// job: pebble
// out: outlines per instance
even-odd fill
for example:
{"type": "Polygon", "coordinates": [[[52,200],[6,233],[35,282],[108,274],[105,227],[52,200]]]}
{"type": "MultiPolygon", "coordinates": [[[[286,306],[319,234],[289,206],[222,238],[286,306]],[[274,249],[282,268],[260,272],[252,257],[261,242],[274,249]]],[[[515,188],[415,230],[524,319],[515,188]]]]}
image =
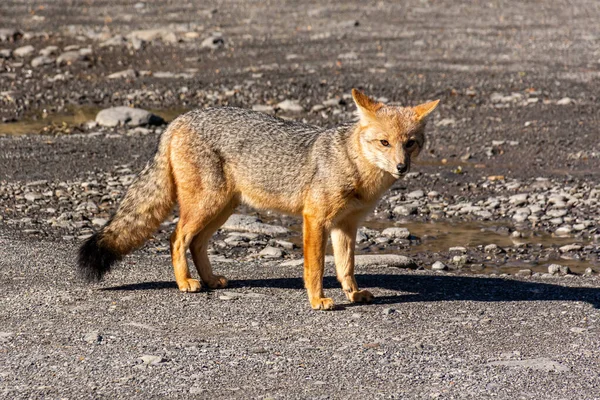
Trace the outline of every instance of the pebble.
{"type": "Polygon", "coordinates": [[[75,62],[79,61],[83,59],[83,57],[78,51],[72,50],[74,51],[67,51],[63,53],[56,58],[56,63],[58,66],[69,65],[75,62]]]}
{"type": "Polygon", "coordinates": [[[13,42],[17,40],[24,35],[17,29],[10,28],[0,28],[0,42],[13,42]]]}
{"type": "Polygon", "coordinates": [[[252,106],[252,110],[255,111],[264,113],[269,114],[274,114],[274,110],[273,106],[268,105],[256,104],[252,106]]]}
{"type": "Polygon", "coordinates": [[[50,45],[52,46],[48,46],[41,50],[39,51],[39,55],[48,57],[53,55],[57,55],[59,51],[59,48],[56,46],[50,45]]]}
{"type": "Polygon", "coordinates": [[[431,267],[432,270],[437,271],[442,271],[447,270],[447,266],[443,263],[440,261],[435,261],[431,267]]]}
{"type": "Polygon", "coordinates": [[[387,237],[394,238],[407,239],[410,237],[410,233],[408,229],[404,228],[394,227],[389,227],[391,228],[387,228],[382,231],[382,235],[387,237]]]}
{"type": "Polygon", "coordinates": [[[554,275],[560,272],[562,266],[557,264],[552,264],[548,266],[548,273],[552,275],[554,275]]]}
{"type": "Polygon", "coordinates": [[[291,112],[296,113],[303,112],[304,108],[301,106],[297,100],[289,100],[289,99],[281,102],[277,104],[277,108],[283,111],[291,112]]]}
{"type": "Polygon", "coordinates": [[[575,102],[574,101],[574,100],[568,97],[564,97],[556,102],[557,105],[569,105],[575,102]]]}
{"type": "Polygon", "coordinates": [[[393,308],[386,308],[383,310],[383,314],[386,315],[390,315],[396,312],[397,311],[393,308]]]}
{"type": "Polygon", "coordinates": [[[424,191],[422,190],[416,190],[407,194],[406,197],[410,199],[419,199],[424,197],[425,195],[424,191]]]}
{"type": "Polygon", "coordinates": [[[31,64],[32,67],[35,68],[45,65],[53,64],[55,61],[55,59],[51,57],[47,56],[39,56],[32,59],[31,64]]]}
{"type": "Polygon", "coordinates": [[[565,253],[565,252],[578,251],[582,249],[582,246],[577,244],[569,244],[571,245],[566,245],[559,248],[560,252],[565,253]]]}
{"type": "Polygon", "coordinates": [[[24,197],[27,201],[34,202],[43,198],[43,195],[39,193],[33,192],[29,192],[24,195],[24,197]]]}
{"type": "Polygon", "coordinates": [[[282,258],[283,256],[283,251],[279,248],[271,246],[268,246],[264,248],[264,249],[260,251],[259,255],[263,257],[270,258],[282,258]]]}
{"type": "Polygon", "coordinates": [[[86,343],[91,344],[97,344],[101,342],[102,341],[102,337],[99,333],[98,331],[87,332],[83,337],[83,339],[86,343]]]}
{"type": "Polygon", "coordinates": [[[15,57],[23,58],[27,57],[31,55],[35,52],[35,48],[31,45],[27,45],[15,49],[12,53],[15,57]]]}
{"type": "Polygon", "coordinates": [[[570,227],[566,226],[562,226],[558,228],[554,232],[556,236],[568,236],[571,234],[572,230],[570,227]]]}
{"type": "Polygon", "coordinates": [[[209,37],[208,37],[201,42],[200,47],[203,48],[213,50],[221,49],[225,46],[225,42],[224,38],[220,35],[214,35],[209,37]]]}
{"type": "Polygon", "coordinates": [[[498,250],[498,246],[495,244],[489,244],[484,247],[484,251],[488,253],[496,252],[498,250]]]}
{"type": "Polygon", "coordinates": [[[113,73],[107,76],[107,79],[120,79],[125,78],[132,79],[137,77],[138,75],[137,71],[133,69],[127,69],[125,70],[113,73]]]}
{"type": "Polygon", "coordinates": [[[466,253],[467,251],[468,250],[464,247],[460,246],[456,246],[454,247],[450,247],[448,251],[451,252],[457,252],[466,253]]]}
{"type": "Polygon", "coordinates": [[[403,216],[409,216],[417,213],[418,207],[414,205],[398,205],[400,206],[396,206],[393,210],[393,214],[403,216]]]}
{"type": "Polygon", "coordinates": [[[141,359],[144,364],[149,365],[156,365],[166,361],[163,357],[159,356],[151,355],[144,355],[139,358],[140,359],[141,359]]]}

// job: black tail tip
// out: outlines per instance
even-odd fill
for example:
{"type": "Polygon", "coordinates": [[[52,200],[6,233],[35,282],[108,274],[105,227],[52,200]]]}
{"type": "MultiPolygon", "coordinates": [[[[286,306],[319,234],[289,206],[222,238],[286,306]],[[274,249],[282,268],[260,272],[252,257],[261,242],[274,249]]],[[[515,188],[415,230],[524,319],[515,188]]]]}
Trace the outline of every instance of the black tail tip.
{"type": "Polygon", "coordinates": [[[80,274],[87,282],[99,282],[105,274],[110,271],[112,265],[121,259],[120,255],[100,242],[100,234],[96,233],[85,241],[85,243],[80,247],[78,257],[78,266],[80,274]]]}

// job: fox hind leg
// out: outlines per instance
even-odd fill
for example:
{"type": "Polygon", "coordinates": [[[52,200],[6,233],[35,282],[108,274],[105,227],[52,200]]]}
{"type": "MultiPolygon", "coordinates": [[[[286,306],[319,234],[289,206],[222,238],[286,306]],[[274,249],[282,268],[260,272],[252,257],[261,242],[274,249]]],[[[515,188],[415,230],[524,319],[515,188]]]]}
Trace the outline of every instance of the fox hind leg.
{"type": "Polygon", "coordinates": [[[213,274],[212,268],[207,253],[209,240],[212,236],[226,221],[234,211],[237,204],[233,199],[220,212],[206,227],[196,234],[191,243],[190,248],[191,254],[198,273],[203,283],[212,289],[227,287],[228,282],[226,278],[222,276],[213,274]]]}
{"type": "Polygon", "coordinates": [[[192,186],[182,185],[178,188],[178,199],[180,207],[180,218],[175,231],[171,237],[171,250],[172,260],[176,282],[180,290],[186,292],[198,292],[201,288],[200,281],[191,277],[186,258],[186,252],[196,235],[208,227],[213,220],[219,216],[231,201],[231,197],[224,187],[219,190],[202,190],[200,185],[192,186]]]}

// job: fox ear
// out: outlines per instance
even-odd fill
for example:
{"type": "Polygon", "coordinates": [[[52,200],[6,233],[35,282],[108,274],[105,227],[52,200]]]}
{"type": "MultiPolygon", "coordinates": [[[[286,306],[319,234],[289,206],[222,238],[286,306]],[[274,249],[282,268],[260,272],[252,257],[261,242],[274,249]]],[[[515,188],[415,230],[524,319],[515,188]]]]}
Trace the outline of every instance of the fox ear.
{"type": "Polygon", "coordinates": [[[370,119],[374,119],[376,111],[383,107],[383,104],[372,99],[363,93],[356,89],[352,89],[352,96],[355,103],[357,107],[357,111],[359,116],[361,120],[370,119]]]}
{"type": "Polygon", "coordinates": [[[438,105],[440,101],[439,99],[437,100],[426,103],[421,104],[414,107],[413,106],[413,111],[415,112],[417,116],[417,120],[420,121],[422,120],[430,114],[438,105]]]}

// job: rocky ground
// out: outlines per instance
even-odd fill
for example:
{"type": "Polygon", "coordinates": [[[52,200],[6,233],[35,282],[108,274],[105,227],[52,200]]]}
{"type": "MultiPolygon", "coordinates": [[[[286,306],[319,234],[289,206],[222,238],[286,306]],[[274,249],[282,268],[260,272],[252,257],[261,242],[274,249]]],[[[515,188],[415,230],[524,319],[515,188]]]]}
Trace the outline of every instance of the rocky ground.
{"type": "MultiPolygon", "coordinates": [[[[77,6],[65,1],[46,3],[14,0],[0,4],[0,276],[4,290],[0,319],[0,392],[7,397],[188,397],[313,397],[344,398],[355,392],[371,397],[476,398],[494,395],[503,398],[599,398],[597,314],[600,261],[600,141],[598,103],[600,68],[600,9],[594,1],[532,3],[508,1],[462,6],[450,1],[410,1],[397,4],[338,1],[326,5],[285,3],[274,5],[244,2],[96,2],[77,6]],[[428,144],[409,176],[388,192],[358,234],[360,281],[380,298],[373,306],[349,307],[336,291],[341,310],[328,316],[310,312],[301,289],[299,219],[243,209],[215,236],[210,253],[216,267],[233,279],[230,291],[185,296],[175,292],[168,265],[168,237],[177,220],[177,209],[144,248],[126,260],[105,284],[87,289],[73,274],[73,255],[79,243],[107,221],[131,180],[151,156],[166,122],[192,107],[239,106],[329,127],[354,118],[350,88],[359,87],[383,101],[409,105],[438,98],[442,101],[428,127],[428,144]]],[[[328,278],[328,290],[336,294],[334,279],[328,278]]]]}

